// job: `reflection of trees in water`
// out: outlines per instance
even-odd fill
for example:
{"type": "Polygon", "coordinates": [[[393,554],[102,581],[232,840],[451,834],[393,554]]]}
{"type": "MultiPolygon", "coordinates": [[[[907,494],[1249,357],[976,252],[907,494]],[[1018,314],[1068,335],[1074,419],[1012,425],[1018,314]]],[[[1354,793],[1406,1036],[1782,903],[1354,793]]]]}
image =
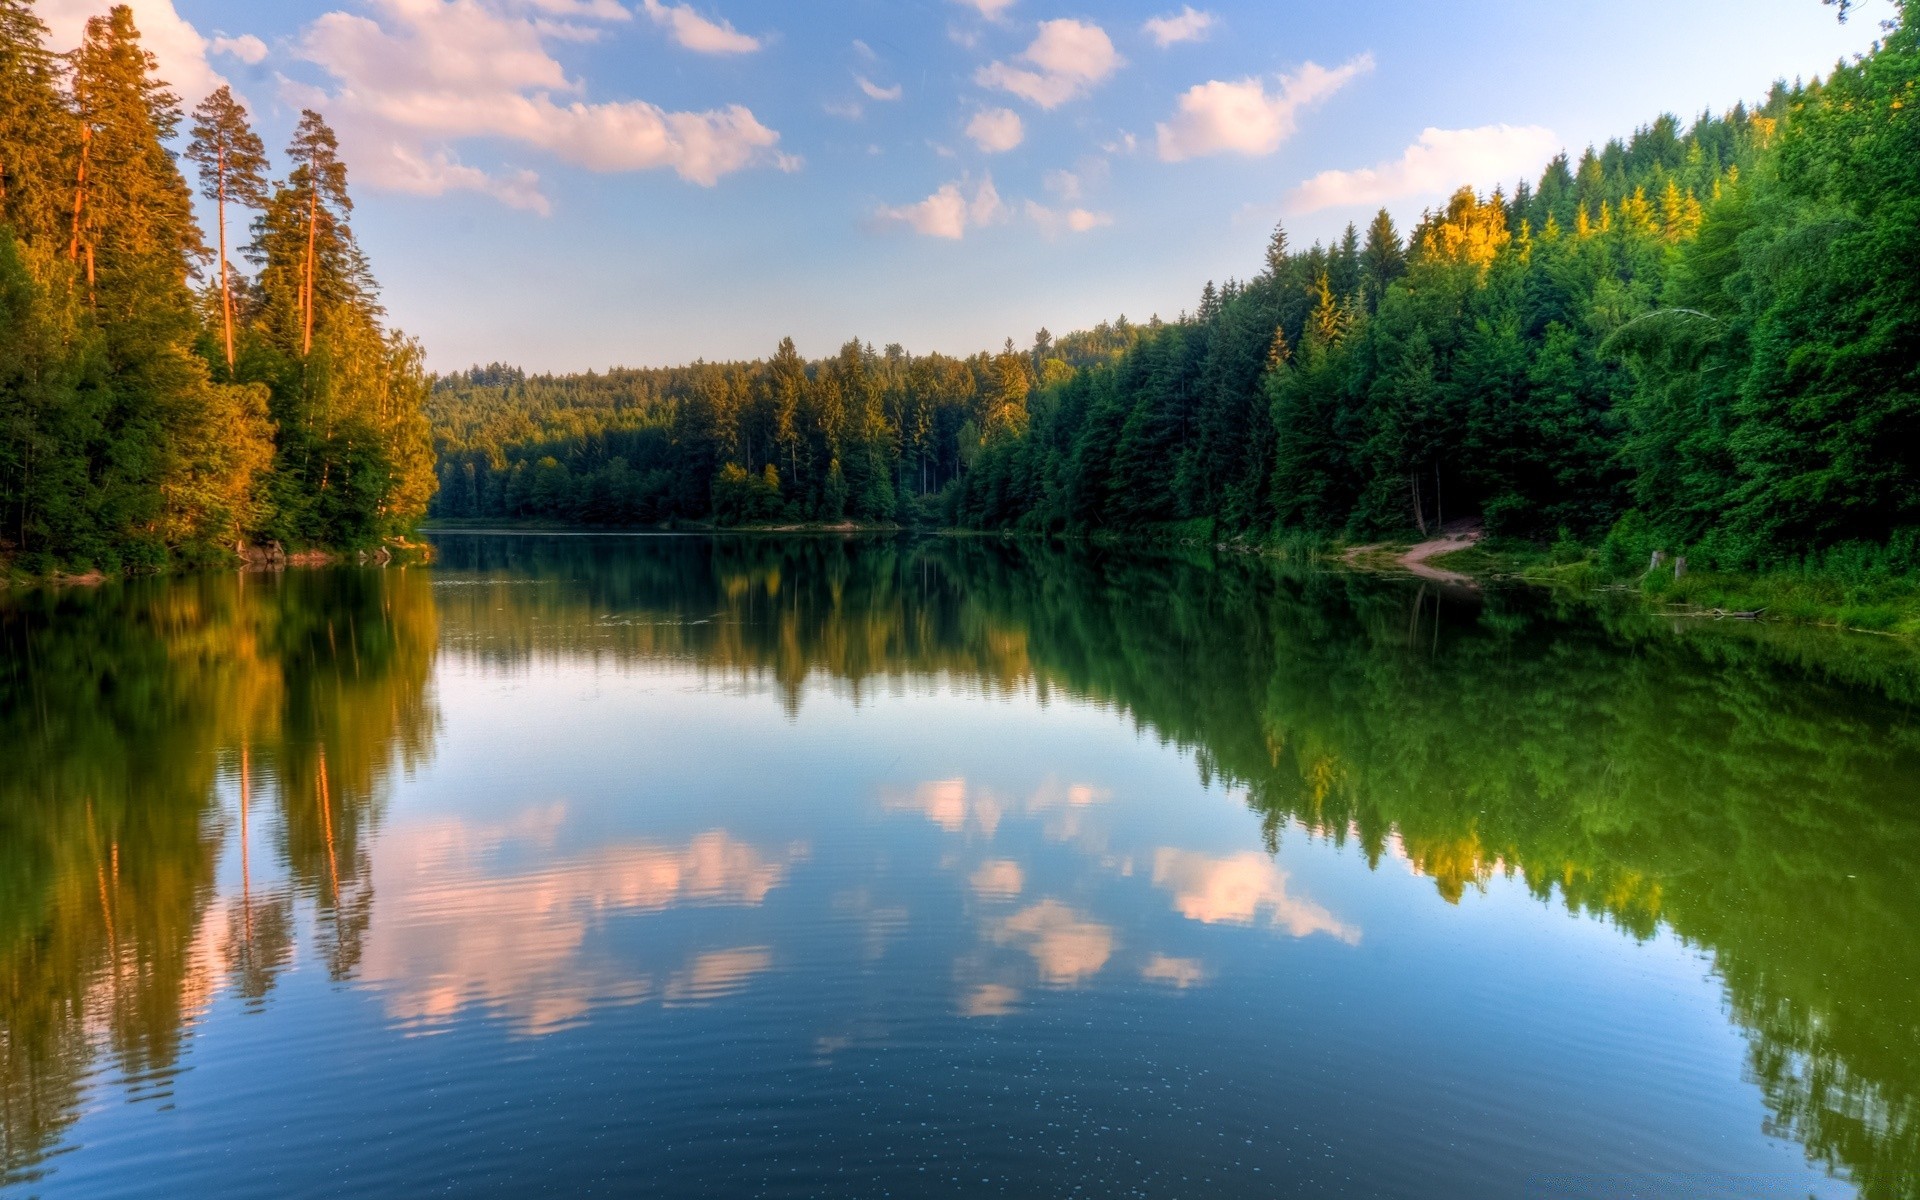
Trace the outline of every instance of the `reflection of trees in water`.
{"type": "Polygon", "coordinates": [[[1505,871],[1539,895],[1646,937],[1665,927],[1711,952],[1777,1130],[1880,1197],[1920,1191],[1919,901],[1908,882],[1920,860],[1920,734],[1904,717],[1919,696],[1904,658],[1832,639],[1779,640],[1766,629],[1686,639],[1496,594],[1478,606],[1354,577],[1287,573],[1262,562],[1046,551],[985,540],[450,538],[438,573],[299,573],[272,580],[210,579],[25,597],[0,616],[0,1169],[28,1178],[75,1118],[84,1079],[103,1053],[136,1088],[163,1089],[190,1015],[221,985],[259,1005],[291,957],[297,911],[314,914],[320,951],[336,978],[355,974],[372,906],[370,847],[387,779],[429,755],[436,722],[426,683],[435,648],[507,670],[537,661],[675,663],[724,683],[768,687],[795,711],[812,685],[864,696],[906,682],[948,679],[994,693],[1027,688],[1109,703],[1193,755],[1204,777],[1241,786],[1275,842],[1292,826],[1357,846],[1373,861],[1401,852],[1452,902],[1505,871]],[[237,837],[243,758],[250,853],[237,898],[214,910],[213,873],[222,845],[237,837]]]}
{"type": "Polygon", "coordinates": [[[228,985],[257,1006],[293,957],[295,895],[311,898],[335,973],[350,973],[371,904],[366,846],[389,774],[428,755],[436,723],[425,688],[437,637],[430,585],[418,572],[301,572],[274,578],[227,577],[114,585],[97,592],[31,592],[0,611],[0,906],[0,1183],[33,1178],[76,1116],[85,1080],[103,1055],[133,1094],[163,1093],[177,1069],[185,1030],[216,989],[228,985]],[[241,895],[217,901],[214,874],[223,847],[245,822],[241,895]]]}
{"type": "Polygon", "coordinates": [[[1400,852],[1452,903],[1501,872],[1519,877],[1536,896],[1608,919],[1638,938],[1665,927],[1711,952],[1776,1128],[1877,1197],[1920,1192],[1920,912],[1910,880],[1920,865],[1920,733],[1906,716],[1920,695],[1905,650],[1750,628],[1682,638],[1639,616],[1559,615],[1536,597],[1495,594],[1482,604],[1345,575],[1289,573],[1260,562],[1044,551],[989,540],[853,541],[832,538],[623,540],[474,538],[449,541],[445,566],[500,576],[441,592],[449,648],[497,665],[581,655],[672,661],[771,684],[796,709],[810,678],[862,694],[892,680],[955,677],[997,691],[1024,686],[1108,702],[1194,754],[1202,776],[1243,786],[1275,843],[1291,823],[1360,848],[1372,862],[1400,852]]]}

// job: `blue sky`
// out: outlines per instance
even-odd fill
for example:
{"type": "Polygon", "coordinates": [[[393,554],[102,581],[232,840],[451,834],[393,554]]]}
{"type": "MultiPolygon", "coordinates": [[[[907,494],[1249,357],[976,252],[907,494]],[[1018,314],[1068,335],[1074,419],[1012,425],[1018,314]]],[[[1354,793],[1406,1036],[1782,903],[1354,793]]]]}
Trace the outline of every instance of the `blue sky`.
{"type": "MultiPolygon", "coordinates": [[[[1125,314],[1137,319],[1190,307],[1206,279],[1253,273],[1273,222],[1284,219],[1298,244],[1332,237],[1384,204],[1405,226],[1461,181],[1488,187],[1535,174],[1551,152],[1625,133],[1663,111],[1718,110],[1867,48],[1891,5],[1874,0],[1845,27],[1818,0],[1611,0],[1606,4],[1504,0],[1078,2],[1067,0],[318,0],[133,0],[137,17],[168,76],[191,101],[224,78],[250,103],[271,147],[283,143],[301,105],[318,107],[340,128],[359,204],[356,227],[382,281],[392,321],[422,338],[437,369],[499,359],[546,371],[763,356],[787,333],[812,357],[854,337],[958,354],[1125,314]]],[[[106,0],[38,0],[59,42],[106,0]]]]}

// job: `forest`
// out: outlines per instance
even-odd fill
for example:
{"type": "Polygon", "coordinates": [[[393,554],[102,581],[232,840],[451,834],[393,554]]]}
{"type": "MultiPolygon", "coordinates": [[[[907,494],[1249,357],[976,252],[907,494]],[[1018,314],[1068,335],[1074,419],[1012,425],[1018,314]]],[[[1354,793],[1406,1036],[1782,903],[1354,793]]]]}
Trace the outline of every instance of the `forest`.
{"type": "Polygon", "coordinates": [[[416,342],[386,326],[374,277],[349,225],[353,205],[336,137],[318,112],[303,112],[277,177],[246,109],[224,85],[188,113],[157,72],[126,5],[89,21],[78,49],[57,55],[29,0],[0,0],[0,562],[32,575],[222,564],[268,551],[371,549],[410,530],[425,510],[434,482],[423,351],[416,342]],[[211,248],[194,212],[195,183],[217,226],[211,248]]]}
{"type": "Polygon", "coordinates": [[[1053,338],[961,359],[850,340],[832,359],[804,362],[789,339],[766,361],[537,378],[497,364],[437,380],[430,401],[440,472],[436,517],[535,518],[599,525],[861,520],[1065,535],[1134,534],[1253,544],[1414,534],[1472,517],[1492,535],[1590,547],[1615,571],[1664,549],[1728,571],[1833,564],[1848,570],[1905,575],[1920,563],[1920,473],[1911,449],[1920,426],[1920,60],[1914,0],[1907,0],[1874,51],[1816,81],[1776,84],[1762,101],[1684,123],[1670,114],[1576,158],[1562,154],[1511,192],[1462,190],[1403,234],[1385,211],[1333,244],[1299,248],[1279,228],[1252,277],[1207,283],[1191,313],[1053,338]]]}

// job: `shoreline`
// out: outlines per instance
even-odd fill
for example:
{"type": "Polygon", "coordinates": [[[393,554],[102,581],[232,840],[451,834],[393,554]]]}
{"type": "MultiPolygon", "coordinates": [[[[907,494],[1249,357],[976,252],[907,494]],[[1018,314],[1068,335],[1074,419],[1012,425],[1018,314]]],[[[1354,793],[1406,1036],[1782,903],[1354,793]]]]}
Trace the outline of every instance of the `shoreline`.
{"type": "Polygon", "coordinates": [[[1175,547],[1307,562],[1363,574],[1412,579],[1471,594],[1493,585],[1525,586],[1586,603],[1630,602],[1652,616],[1704,622],[1730,621],[1871,635],[1910,645],[1920,642],[1920,580],[1848,581],[1826,572],[1729,573],[1699,570],[1677,575],[1670,563],[1637,576],[1617,577],[1602,570],[1595,547],[1546,545],[1484,537],[1477,526],[1463,521],[1427,537],[1348,545],[1337,542],[1219,539],[1194,524],[1124,532],[1104,530],[1073,534],[853,522],[773,522],[725,527],[711,522],[675,521],[649,526],[578,526],[549,522],[464,519],[427,521],[412,533],[369,550],[310,549],[292,552],[252,546],[234,561],[217,566],[183,565],[152,572],[58,571],[46,576],[28,576],[0,563],[0,594],[36,588],[94,588],[143,575],[183,575],[213,572],[257,573],[341,565],[406,565],[432,561],[431,537],[435,534],[701,536],[905,535],[1047,541],[1144,550],[1175,547]]]}
{"type": "Polygon", "coordinates": [[[248,547],[226,562],[217,564],[195,563],[168,566],[157,570],[122,569],[108,573],[95,568],[77,572],[58,570],[41,576],[17,571],[11,562],[0,562],[0,594],[35,589],[97,588],[138,578],[152,578],[231,573],[241,575],[274,573],[288,570],[350,565],[370,566],[409,565],[431,562],[434,552],[429,542],[413,540],[419,533],[381,543],[373,549],[305,549],[291,552],[269,547],[248,547]]]}

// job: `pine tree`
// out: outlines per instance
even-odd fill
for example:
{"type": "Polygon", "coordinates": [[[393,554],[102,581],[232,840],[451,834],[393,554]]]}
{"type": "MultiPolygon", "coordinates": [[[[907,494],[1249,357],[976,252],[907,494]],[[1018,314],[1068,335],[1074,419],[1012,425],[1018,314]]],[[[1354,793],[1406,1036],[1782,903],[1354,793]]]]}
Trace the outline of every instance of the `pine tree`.
{"type": "Polygon", "coordinates": [[[1406,258],[1399,234],[1389,213],[1382,208],[1370,223],[1359,255],[1361,292],[1366,312],[1376,312],[1390,285],[1406,273],[1406,258]]]}
{"type": "Polygon", "coordinates": [[[195,109],[191,143],[185,156],[198,165],[204,197],[215,202],[218,222],[218,247],[225,359],[230,376],[235,368],[234,302],[228,263],[227,209],[230,202],[247,209],[264,209],[267,198],[265,147],[250,126],[245,109],[235,100],[229,87],[223,84],[195,109]]]}
{"type": "Polygon", "coordinates": [[[1278,280],[1284,276],[1289,262],[1288,237],[1283,224],[1277,224],[1270,237],[1265,255],[1266,277],[1271,280],[1278,280]]]}
{"type": "Polygon", "coordinates": [[[67,147],[76,136],[71,115],[60,93],[58,62],[46,47],[47,28],[38,20],[28,0],[0,0],[0,225],[11,226],[20,239],[35,246],[51,244],[59,232],[64,186],[63,158],[67,147]]]}
{"type": "Polygon", "coordinates": [[[304,211],[306,245],[302,268],[300,301],[302,358],[312,353],[317,311],[321,302],[321,240],[324,231],[338,243],[352,244],[346,219],[354,207],[347,190],[347,170],[339,155],[337,137],[319,113],[304,109],[287,153],[294,166],[288,186],[304,211]]]}

